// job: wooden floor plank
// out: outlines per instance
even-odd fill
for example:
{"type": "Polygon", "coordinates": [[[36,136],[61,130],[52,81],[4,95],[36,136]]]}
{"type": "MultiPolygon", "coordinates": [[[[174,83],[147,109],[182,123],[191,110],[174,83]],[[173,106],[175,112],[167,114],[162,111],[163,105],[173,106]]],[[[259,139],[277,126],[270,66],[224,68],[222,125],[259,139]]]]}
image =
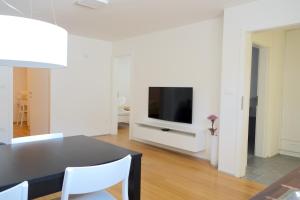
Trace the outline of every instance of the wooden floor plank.
{"type": "MultiPolygon", "coordinates": [[[[215,168],[211,167],[208,161],[200,160],[192,157],[177,153],[155,147],[137,142],[128,140],[128,129],[121,129],[116,137],[111,135],[96,137],[98,139],[143,153],[142,164],[142,200],[163,199],[181,200],[218,199],[239,200],[248,199],[255,194],[265,188],[263,185],[250,181],[233,177],[217,171],[215,168]]],[[[119,193],[118,189],[111,190],[116,194],[119,193]]]]}

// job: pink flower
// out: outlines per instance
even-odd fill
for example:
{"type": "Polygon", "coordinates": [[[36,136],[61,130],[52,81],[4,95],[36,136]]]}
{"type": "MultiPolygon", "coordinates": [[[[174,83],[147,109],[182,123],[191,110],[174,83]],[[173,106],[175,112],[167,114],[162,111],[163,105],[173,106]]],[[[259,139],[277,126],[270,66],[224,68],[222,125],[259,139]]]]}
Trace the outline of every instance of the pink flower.
{"type": "Polygon", "coordinates": [[[214,124],[215,122],[218,118],[218,116],[211,114],[213,115],[208,116],[207,119],[211,121],[211,128],[209,128],[209,130],[211,134],[212,135],[216,135],[217,128],[214,128],[214,124]]]}
{"type": "Polygon", "coordinates": [[[208,116],[207,119],[213,121],[217,120],[218,118],[218,116],[211,114],[213,115],[208,116]]]}

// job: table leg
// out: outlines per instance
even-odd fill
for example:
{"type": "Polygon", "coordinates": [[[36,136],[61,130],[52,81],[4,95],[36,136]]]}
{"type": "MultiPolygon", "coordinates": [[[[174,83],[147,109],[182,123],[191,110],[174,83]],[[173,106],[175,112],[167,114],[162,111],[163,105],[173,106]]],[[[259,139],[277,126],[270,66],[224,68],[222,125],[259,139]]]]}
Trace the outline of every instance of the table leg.
{"type": "Polygon", "coordinates": [[[141,156],[139,155],[137,156],[133,156],[132,159],[130,172],[129,179],[129,200],[140,200],[141,192],[141,156]]]}

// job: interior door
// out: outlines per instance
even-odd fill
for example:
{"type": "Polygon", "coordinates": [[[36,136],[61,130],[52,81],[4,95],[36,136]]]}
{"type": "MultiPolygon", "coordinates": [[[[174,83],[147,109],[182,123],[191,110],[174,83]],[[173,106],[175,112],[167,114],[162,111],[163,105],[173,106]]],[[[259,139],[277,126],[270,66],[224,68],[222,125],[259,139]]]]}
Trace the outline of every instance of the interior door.
{"type": "Polygon", "coordinates": [[[30,135],[47,134],[50,130],[50,74],[49,69],[28,69],[27,81],[28,83],[28,111],[30,135]]]}
{"type": "Polygon", "coordinates": [[[249,106],[250,106],[249,111],[249,115],[248,136],[248,154],[254,155],[255,151],[255,147],[256,127],[256,122],[258,99],[258,87],[259,67],[259,48],[257,47],[252,47],[252,52],[251,73],[250,94],[250,101],[249,106]]]}

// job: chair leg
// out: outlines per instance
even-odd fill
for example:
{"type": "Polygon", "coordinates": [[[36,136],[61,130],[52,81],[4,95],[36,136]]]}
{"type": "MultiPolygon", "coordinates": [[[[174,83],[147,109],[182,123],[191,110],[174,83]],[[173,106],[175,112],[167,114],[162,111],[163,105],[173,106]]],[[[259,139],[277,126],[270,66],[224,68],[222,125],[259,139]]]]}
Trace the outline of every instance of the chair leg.
{"type": "Polygon", "coordinates": [[[24,106],[22,106],[21,113],[21,119],[20,126],[23,127],[24,114],[24,110],[25,110],[24,106]]]}
{"type": "Polygon", "coordinates": [[[18,126],[19,122],[19,112],[17,113],[16,126],[18,126]]]}
{"type": "Polygon", "coordinates": [[[19,126],[20,122],[21,114],[20,105],[18,109],[17,121],[16,125],[19,126]]]}

